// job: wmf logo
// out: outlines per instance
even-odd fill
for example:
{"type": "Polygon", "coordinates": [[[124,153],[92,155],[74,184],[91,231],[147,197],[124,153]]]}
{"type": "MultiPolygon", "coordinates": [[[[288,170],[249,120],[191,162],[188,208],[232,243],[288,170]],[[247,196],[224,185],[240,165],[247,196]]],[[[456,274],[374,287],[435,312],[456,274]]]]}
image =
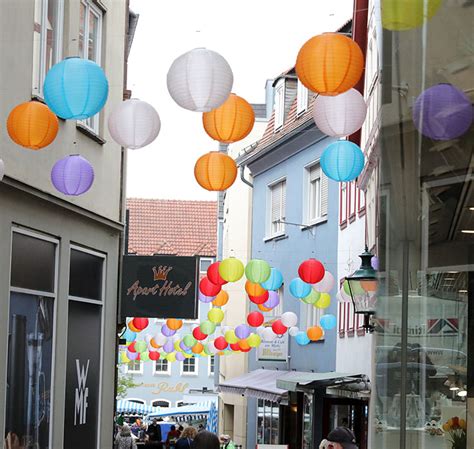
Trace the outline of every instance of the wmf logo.
{"type": "Polygon", "coordinates": [[[89,389],[86,385],[90,361],[90,360],[87,361],[87,365],[80,365],[80,362],[77,358],[76,361],[77,383],[78,386],[75,391],[75,398],[74,421],[74,426],[86,424],[87,420],[88,397],[89,393],[89,389]]]}

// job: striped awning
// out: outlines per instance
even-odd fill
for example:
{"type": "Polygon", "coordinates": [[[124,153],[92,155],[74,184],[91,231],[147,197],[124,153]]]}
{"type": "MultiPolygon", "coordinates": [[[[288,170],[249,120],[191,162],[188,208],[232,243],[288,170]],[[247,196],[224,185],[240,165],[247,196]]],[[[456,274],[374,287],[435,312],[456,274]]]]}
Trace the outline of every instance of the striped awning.
{"type": "Polygon", "coordinates": [[[207,401],[199,403],[185,406],[177,407],[172,407],[168,408],[162,407],[155,411],[151,412],[148,416],[149,418],[162,417],[174,417],[178,420],[183,417],[194,417],[194,419],[202,418],[206,418],[209,413],[211,409],[212,401],[207,401]]]}
{"type": "Polygon", "coordinates": [[[153,407],[148,405],[126,400],[118,400],[116,409],[117,413],[125,413],[141,415],[145,415],[156,412],[161,408],[159,407],[153,407]]]}

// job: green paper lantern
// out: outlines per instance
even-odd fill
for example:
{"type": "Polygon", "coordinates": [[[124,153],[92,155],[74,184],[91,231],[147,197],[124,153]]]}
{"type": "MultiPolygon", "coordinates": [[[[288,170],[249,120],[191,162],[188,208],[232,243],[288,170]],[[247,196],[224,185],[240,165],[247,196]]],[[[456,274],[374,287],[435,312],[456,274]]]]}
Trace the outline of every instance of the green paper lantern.
{"type": "Polygon", "coordinates": [[[234,344],[238,342],[239,340],[239,338],[235,335],[235,331],[233,330],[228,330],[225,334],[225,338],[226,342],[230,344],[234,344]]]}
{"type": "Polygon", "coordinates": [[[148,352],[143,352],[142,354],[141,352],[140,359],[141,361],[146,362],[150,360],[148,352]]]}
{"type": "Polygon", "coordinates": [[[244,267],[243,263],[239,260],[235,258],[231,257],[224,260],[220,262],[219,267],[219,273],[222,279],[228,282],[235,282],[241,279],[244,273],[244,267]]]}
{"type": "Polygon", "coordinates": [[[250,347],[255,348],[259,346],[260,346],[261,342],[262,341],[260,336],[257,334],[252,333],[247,339],[247,342],[250,347]]]}
{"type": "Polygon", "coordinates": [[[195,345],[197,341],[192,334],[188,334],[184,336],[183,341],[186,346],[190,348],[194,346],[195,345]]]}
{"type": "Polygon", "coordinates": [[[324,309],[330,306],[331,300],[331,298],[329,294],[327,293],[322,293],[321,292],[320,297],[314,304],[314,307],[322,309],[324,309]]]}
{"type": "Polygon", "coordinates": [[[216,328],[216,326],[213,322],[209,321],[205,321],[200,324],[200,328],[201,332],[207,335],[213,334],[216,328]]]}
{"type": "Polygon", "coordinates": [[[141,353],[145,352],[147,349],[147,345],[145,341],[137,341],[135,344],[135,348],[136,352],[141,353]]]}
{"type": "Polygon", "coordinates": [[[271,268],[269,264],[265,261],[260,259],[252,259],[245,268],[245,274],[248,280],[254,283],[262,283],[268,280],[270,276],[271,272],[271,268]]]}
{"type": "Polygon", "coordinates": [[[310,294],[303,298],[301,300],[307,304],[314,304],[320,299],[321,293],[313,289],[312,289],[310,293],[310,294]]]}
{"type": "Polygon", "coordinates": [[[208,345],[206,345],[208,344],[204,345],[204,349],[203,353],[207,355],[207,356],[211,356],[212,354],[212,353],[209,349],[208,345]]]}
{"type": "Polygon", "coordinates": [[[210,322],[217,324],[221,323],[223,320],[225,315],[222,309],[218,308],[211,308],[208,313],[207,315],[210,322]]]}

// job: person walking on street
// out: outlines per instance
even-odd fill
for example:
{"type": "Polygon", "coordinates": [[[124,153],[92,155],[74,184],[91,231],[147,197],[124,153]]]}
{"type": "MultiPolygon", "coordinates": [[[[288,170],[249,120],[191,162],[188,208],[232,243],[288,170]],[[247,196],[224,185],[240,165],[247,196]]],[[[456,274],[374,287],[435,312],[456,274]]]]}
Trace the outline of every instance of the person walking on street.
{"type": "Polygon", "coordinates": [[[194,440],[193,449],[220,449],[220,445],[219,438],[215,434],[205,430],[198,433],[194,440]]]}
{"type": "Polygon", "coordinates": [[[175,425],[172,425],[169,432],[168,433],[166,441],[166,449],[175,449],[177,440],[180,436],[180,434],[175,425]]]}
{"type": "Polygon", "coordinates": [[[358,449],[356,442],[355,436],[351,429],[343,426],[336,428],[329,433],[326,439],[322,441],[319,447],[321,449],[358,449]]]}
{"type": "Polygon", "coordinates": [[[162,443],[162,434],[161,427],[158,423],[156,417],[148,427],[146,432],[148,436],[148,441],[151,445],[162,448],[160,447],[162,447],[161,441],[162,443]]]}
{"type": "Polygon", "coordinates": [[[135,439],[132,434],[130,428],[125,422],[121,430],[117,435],[115,441],[115,449],[137,449],[135,439]]]}
{"type": "Polygon", "coordinates": [[[176,444],[176,449],[192,449],[193,447],[193,441],[195,438],[198,432],[197,431],[194,427],[190,426],[186,428],[185,428],[182,433],[176,444]]]}

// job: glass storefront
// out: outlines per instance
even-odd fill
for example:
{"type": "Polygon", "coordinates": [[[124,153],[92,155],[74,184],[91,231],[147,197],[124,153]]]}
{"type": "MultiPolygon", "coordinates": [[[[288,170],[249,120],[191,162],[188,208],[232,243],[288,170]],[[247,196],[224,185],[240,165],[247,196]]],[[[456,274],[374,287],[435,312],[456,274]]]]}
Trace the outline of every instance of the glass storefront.
{"type": "Polygon", "coordinates": [[[279,404],[268,400],[258,399],[257,408],[257,444],[278,444],[279,434],[279,404]]]}
{"type": "Polygon", "coordinates": [[[382,0],[379,11],[383,28],[381,49],[382,61],[381,105],[379,147],[378,237],[377,250],[380,266],[380,285],[376,324],[376,350],[374,416],[372,447],[392,449],[465,449],[466,401],[468,394],[468,320],[473,311],[468,304],[473,301],[474,219],[474,199],[472,165],[472,102],[474,91],[474,3],[459,0],[401,2],[382,0]],[[461,437],[452,443],[454,433],[461,437]]]}

